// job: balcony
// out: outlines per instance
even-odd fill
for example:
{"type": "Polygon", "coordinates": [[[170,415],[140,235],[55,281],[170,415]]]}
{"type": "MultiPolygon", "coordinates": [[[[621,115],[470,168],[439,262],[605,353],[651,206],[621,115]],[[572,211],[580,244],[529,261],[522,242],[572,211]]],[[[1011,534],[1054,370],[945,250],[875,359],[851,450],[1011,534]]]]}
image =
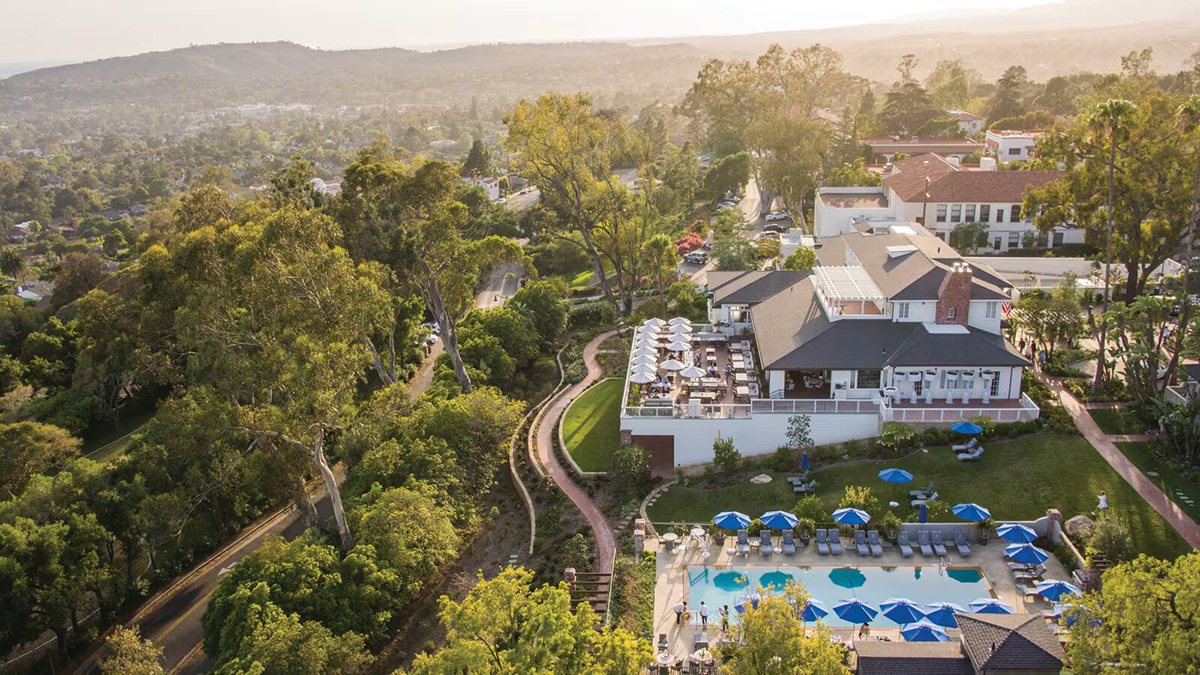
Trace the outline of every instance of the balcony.
{"type": "Polygon", "coordinates": [[[909,423],[947,424],[980,416],[989,417],[998,423],[1007,423],[1034,420],[1040,415],[1040,409],[1024,392],[1019,400],[1006,399],[992,400],[988,403],[950,404],[940,400],[928,405],[920,401],[914,404],[907,401],[897,403],[884,399],[881,411],[884,421],[896,421],[909,423]]]}

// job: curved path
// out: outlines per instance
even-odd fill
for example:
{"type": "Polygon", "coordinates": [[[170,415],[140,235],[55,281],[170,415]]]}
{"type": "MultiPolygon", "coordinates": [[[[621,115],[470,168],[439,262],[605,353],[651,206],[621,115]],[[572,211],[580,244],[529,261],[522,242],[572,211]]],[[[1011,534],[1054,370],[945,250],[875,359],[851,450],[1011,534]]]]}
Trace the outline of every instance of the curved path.
{"type": "Polygon", "coordinates": [[[598,335],[585,346],[583,354],[588,373],[583,380],[563,390],[545,409],[540,422],[535,429],[537,457],[551,478],[583,514],[591,528],[596,541],[597,551],[596,572],[612,572],[616,547],[614,534],[602,512],[583,489],[574,482],[553,451],[553,439],[558,420],[574,400],[604,375],[596,356],[602,351],[598,348],[603,341],[622,331],[618,329],[598,335]]]}

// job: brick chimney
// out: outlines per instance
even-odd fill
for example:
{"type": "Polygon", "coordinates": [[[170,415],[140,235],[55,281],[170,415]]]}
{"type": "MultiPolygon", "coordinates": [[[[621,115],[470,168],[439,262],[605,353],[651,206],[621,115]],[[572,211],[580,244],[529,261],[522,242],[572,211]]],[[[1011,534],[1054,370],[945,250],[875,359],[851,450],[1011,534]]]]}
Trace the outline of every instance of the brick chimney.
{"type": "Polygon", "coordinates": [[[936,324],[955,324],[966,326],[968,322],[971,295],[972,269],[964,262],[955,262],[945,276],[939,288],[936,309],[936,324]]]}

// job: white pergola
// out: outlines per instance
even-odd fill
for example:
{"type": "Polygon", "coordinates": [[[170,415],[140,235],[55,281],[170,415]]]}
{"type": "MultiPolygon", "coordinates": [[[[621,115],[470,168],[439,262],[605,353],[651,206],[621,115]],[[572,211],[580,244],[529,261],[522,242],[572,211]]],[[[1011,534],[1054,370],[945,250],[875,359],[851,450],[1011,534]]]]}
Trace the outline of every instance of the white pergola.
{"type": "Polygon", "coordinates": [[[886,297],[863,267],[851,266],[818,266],[813,268],[817,278],[818,286],[828,301],[832,302],[855,301],[886,301],[886,297]]]}

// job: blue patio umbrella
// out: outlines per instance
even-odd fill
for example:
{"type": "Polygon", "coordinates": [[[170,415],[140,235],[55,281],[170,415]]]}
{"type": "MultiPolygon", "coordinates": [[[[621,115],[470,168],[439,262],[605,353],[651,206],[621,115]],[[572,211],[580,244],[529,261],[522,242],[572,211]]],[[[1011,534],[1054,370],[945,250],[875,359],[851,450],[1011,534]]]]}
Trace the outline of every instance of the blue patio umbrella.
{"type": "Polygon", "coordinates": [[[928,604],[925,616],[927,620],[939,626],[950,628],[958,628],[956,615],[967,611],[960,606],[953,603],[945,602],[937,602],[928,604]]]}
{"type": "Polygon", "coordinates": [[[750,517],[745,514],[733,511],[719,513],[714,519],[714,523],[716,526],[726,530],[735,530],[747,528],[752,521],[750,517]]]}
{"type": "Polygon", "coordinates": [[[919,504],[918,515],[918,522],[923,524],[927,522],[927,508],[925,503],[919,504]]]}
{"type": "Polygon", "coordinates": [[[815,599],[809,598],[800,614],[801,620],[805,622],[812,621],[816,621],[828,615],[829,609],[822,603],[815,599]]]}
{"type": "Polygon", "coordinates": [[[793,513],[777,510],[764,513],[760,519],[764,526],[770,529],[778,530],[793,529],[799,521],[793,513]]]}
{"type": "Polygon", "coordinates": [[[878,473],[878,477],[885,482],[894,483],[905,483],[910,482],[913,478],[912,474],[902,469],[891,468],[883,470],[878,473]]]}
{"type": "Polygon", "coordinates": [[[1067,595],[1082,595],[1082,590],[1076,586],[1068,582],[1059,580],[1047,580],[1038,583],[1036,587],[1036,592],[1049,600],[1056,602],[1067,595]]]}
{"type": "Polygon", "coordinates": [[[794,577],[788,573],[777,570],[765,573],[759,578],[759,586],[767,590],[774,591],[783,591],[789,582],[794,581],[794,577]]]}
{"type": "Polygon", "coordinates": [[[850,589],[861,587],[865,585],[867,580],[865,575],[861,570],[854,568],[838,568],[830,571],[828,576],[830,580],[834,585],[845,588],[850,589]]]}
{"type": "Polygon", "coordinates": [[[1006,614],[1013,614],[1015,611],[1012,606],[997,599],[991,598],[980,598],[969,604],[971,611],[975,613],[1006,614]]]}
{"type": "Polygon", "coordinates": [[[856,624],[871,622],[879,612],[879,610],[864,602],[856,598],[843,600],[833,607],[833,611],[843,620],[856,624]]]}
{"type": "Polygon", "coordinates": [[[955,516],[968,521],[981,521],[991,517],[990,511],[984,507],[973,503],[961,503],[953,506],[952,511],[955,516]]]}
{"type": "Polygon", "coordinates": [[[1010,523],[1000,525],[996,530],[998,535],[1003,539],[1010,542],[1019,543],[1029,543],[1035,541],[1038,537],[1037,533],[1031,528],[1021,524],[1010,523]]]}
{"type": "Polygon", "coordinates": [[[893,598],[883,602],[880,606],[883,616],[900,625],[913,624],[925,618],[925,614],[917,603],[906,598],[893,598]]]}
{"type": "Polygon", "coordinates": [[[951,430],[966,435],[973,435],[981,433],[983,429],[978,425],[968,421],[961,421],[954,424],[950,427],[951,430]]]}
{"type": "Polygon", "coordinates": [[[949,638],[945,630],[940,627],[928,622],[923,621],[901,629],[900,633],[906,642],[948,642],[949,638]]]}
{"type": "Polygon", "coordinates": [[[858,509],[850,508],[842,508],[834,511],[832,515],[833,519],[840,524],[851,525],[863,525],[870,521],[870,515],[866,512],[858,509]]]}
{"type": "Polygon", "coordinates": [[[809,458],[807,450],[802,453],[802,454],[800,467],[802,471],[806,472],[810,470],[809,458]]]}
{"type": "Polygon", "coordinates": [[[1035,565],[1043,563],[1049,558],[1049,554],[1043,550],[1029,543],[1022,543],[1018,544],[1011,544],[1005,548],[1004,554],[1014,561],[1030,565],[1035,565]]]}

